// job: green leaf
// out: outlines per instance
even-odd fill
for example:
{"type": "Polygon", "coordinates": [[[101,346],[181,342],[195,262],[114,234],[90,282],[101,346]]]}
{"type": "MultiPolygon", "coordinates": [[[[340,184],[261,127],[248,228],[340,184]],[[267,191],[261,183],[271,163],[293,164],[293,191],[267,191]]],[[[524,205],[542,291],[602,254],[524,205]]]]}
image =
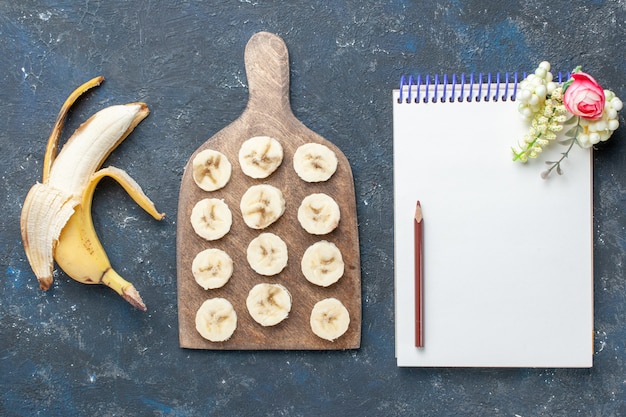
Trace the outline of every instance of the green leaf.
{"type": "Polygon", "coordinates": [[[579,121],[579,117],[571,117],[564,122],[563,123],[564,126],[571,125],[577,123],[579,121]]]}
{"type": "Polygon", "coordinates": [[[578,125],[574,127],[566,132],[565,131],[565,136],[570,138],[574,138],[578,136],[582,131],[582,127],[579,125],[578,125]]]}
{"type": "MultiPolygon", "coordinates": [[[[563,94],[567,90],[572,83],[573,82],[573,78],[570,77],[563,85],[562,90],[563,94]]],[[[577,67],[573,69],[571,73],[573,74],[574,73],[581,72],[581,66],[577,66],[577,67]]]]}

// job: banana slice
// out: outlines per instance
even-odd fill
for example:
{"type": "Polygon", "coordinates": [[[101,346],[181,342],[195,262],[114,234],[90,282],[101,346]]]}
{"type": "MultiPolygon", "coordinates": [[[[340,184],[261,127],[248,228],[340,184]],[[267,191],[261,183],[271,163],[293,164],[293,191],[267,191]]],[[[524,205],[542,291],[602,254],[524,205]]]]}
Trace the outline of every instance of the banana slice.
{"type": "Polygon", "coordinates": [[[244,221],[250,228],[257,229],[264,229],[280,218],[285,210],[285,202],[282,192],[276,187],[267,184],[253,185],[245,192],[240,201],[240,207],[244,221]]]}
{"type": "Polygon", "coordinates": [[[269,276],[275,275],[279,273],[286,267],[288,258],[288,252],[286,243],[278,236],[272,233],[262,233],[250,242],[247,249],[247,259],[252,269],[260,275],[269,276]]]}
{"type": "Polygon", "coordinates": [[[336,171],[338,162],[336,155],[331,149],[324,145],[316,143],[307,143],[299,147],[294,154],[293,159],[293,165],[296,172],[301,179],[308,182],[323,182],[328,180],[336,171]]]}
{"type": "Polygon", "coordinates": [[[219,239],[229,232],[232,222],[232,214],[226,203],[222,200],[214,198],[206,198],[199,201],[192,210],[190,218],[193,229],[197,234],[207,240],[211,241],[219,239]]]}
{"type": "Polygon", "coordinates": [[[250,314],[255,321],[263,326],[272,326],[277,324],[284,320],[288,315],[291,309],[291,296],[288,290],[284,286],[277,284],[262,283],[254,286],[249,293],[246,301],[246,305],[250,314]]]}
{"type": "Polygon", "coordinates": [[[340,219],[340,213],[339,206],[332,197],[322,193],[315,193],[304,198],[298,210],[297,218],[303,228],[309,233],[315,235],[323,235],[331,232],[338,226],[340,219]]]}
{"type": "Polygon", "coordinates": [[[230,256],[222,250],[214,248],[210,248],[202,251],[196,255],[192,263],[192,271],[194,278],[199,285],[206,290],[220,288],[226,284],[232,276],[233,270],[233,262],[230,256]]]}
{"type": "Polygon", "coordinates": [[[327,287],[335,283],[343,276],[344,270],[344,264],[341,252],[334,243],[323,240],[308,247],[301,260],[301,270],[307,280],[312,283],[323,287],[327,287]]]}
{"type": "Polygon", "coordinates": [[[334,298],[327,298],[316,303],[311,313],[310,320],[310,325],[314,334],[323,339],[333,341],[343,335],[348,329],[350,321],[349,312],[341,302],[334,298]]]}
{"type": "Polygon", "coordinates": [[[257,136],[249,139],[244,142],[239,151],[239,162],[243,172],[248,176],[257,179],[266,178],[274,172],[280,165],[283,159],[283,149],[280,143],[276,139],[266,136],[257,136]]]}
{"type": "Polygon", "coordinates": [[[227,300],[223,298],[213,298],[205,301],[197,311],[195,321],[196,329],[204,339],[214,342],[222,342],[228,340],[234,332],[237,326],[237,315],[231,303],[227,300]]]}
{"type": "Polygon", "coordinates": [[[232,165],[224,154],[216,150],[206,149],[197,154],[192,163],[192,175],[195,182],[200,188],[206,191],[215,191],[224,187],[230,179],[232,170],[232,165]]]}

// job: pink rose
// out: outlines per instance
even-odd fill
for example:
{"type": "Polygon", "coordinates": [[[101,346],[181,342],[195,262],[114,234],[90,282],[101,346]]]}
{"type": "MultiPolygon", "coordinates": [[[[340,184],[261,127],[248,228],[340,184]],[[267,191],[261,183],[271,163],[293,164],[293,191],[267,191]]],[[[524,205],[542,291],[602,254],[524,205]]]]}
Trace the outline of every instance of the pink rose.
{"type": "Polygon", "coordinates": [[[602,88],[593,77],[583,72],[576,72],[571,75],[572,79],[570,83],[566,83],[566,88],[564,92],[563,99],[564,104],[567,110],[575,116],[579,116],[585,119],[595,120],[601,118],[605,104],[605,95],[602,88]]]}

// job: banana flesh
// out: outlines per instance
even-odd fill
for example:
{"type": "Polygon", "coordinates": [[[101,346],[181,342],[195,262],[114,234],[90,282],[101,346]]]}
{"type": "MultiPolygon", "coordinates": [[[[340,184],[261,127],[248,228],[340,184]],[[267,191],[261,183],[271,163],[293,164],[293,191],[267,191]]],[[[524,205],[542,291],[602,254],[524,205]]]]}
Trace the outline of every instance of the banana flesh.
{"type": "Polygon", "coordinates": [[[267,136],[257,136],[249,139],[244,142],[241,147],[238,156],[241,168],[244,174],[252,178],[259,179],[266,178],[270,175],[281,165],[283,158],[283,149],[281,144],[274,138],[267,136]]]}
{"type": "Polygon", "coordinates": [[[288,251],[286,243],[278,236],[272,233],[262,233],[250,242],[247,249],[247,260],[253,270],[259,274],[265,276],[272,276],[278,274],[287,266],[288,258],[288,251]]]}
{"type": "Polygon", "coordinates": [[[249,292],[246,302],[247,308],[251,316],[255,321],[263,326],[273,326],[281,322],[287,318],[292,306],[292,302],[291,295],[287,289],[280,284],[261,283],[254,286],[249,292]]]}
{"type": "Polygon", "coordinates": [[[336,155],[332,150],[323,144],[313,143],[308,143],[298,147],[293,157],[293,163],[294,169],[300,178],[304,181],[314,183],[327,181],[335,172],[337,168],[338,162],[336,155]]]}
{"type": "Polygon", "coordinates": [[[313,244],[307,248],[301,260],[301,270],[306,279],[312,283],[322,287],[327,287],[335,283],[343,276],[344,270],[344,264],[341,251],[334,243],[323,240],[313,244]]]}
{"type": "Polygon", "coordinates": [[[310,325],[313,332],[319,337],[326,340],[333,341],[343,335],[348,329],[350,321],[349,312],[340,300],[330,297],[316,303],[311,312],[310,319],[310,325]]]}
{"type": "Polygon", "coordinates": [[[197,186],[206,191],[215,191],[224,187],[230,179],[232,171],[232,165],[226,156],[220,152],[210,149],[206,149],[197,154],[192,161],[192,176],[197,186]]]}
{"type": "Polygon", "coordinates": [[[228,340],[234,332],[237,326],[237,315],[231,303],[226,298],[213,298],[205,301],[197,311],[195,321],[196,329],[201,336],[206,339],[213,342],[222,342],[228,340]]]}
{"type": "Polygon", "coordinates": [[[30,190],[27,195],[23,206],[20,225],[23,243],[28,260],[39,282],[40,287],[44,290],[49,289],[53,281],[52,275],[53,263],[53,247],[66,223],[74,213],[77,202],[62,191],[37,182],[30,190]]]}
{"type": "Polygon", "coordinates": [[[221,238],[229,232],[232,225],[232,214],[228,206],[223,200],[215,198],[205,198],[196,203],[193,208],[190,218],[192,226],[197,235],[209,241],[217,240],[221,238]]]}
{"type": "Polygon", "coordinates": [[[340,219],[340,210],[338,205],[333,198],[323,193],[315,193],[305,197],[298,208],[297,217],[300,224],[308,233],[315,235],[324,235],[329,233],[334,230],[338,226],[340,219]]]}
{"type": "Polygon", "coordinates": [[[244,221],[250,228],[257,229],[264,229],[279,219],[283,214],[285,210],[285,200],[281,191],[277,188],[268,184],[259,184],[249,187],[242,197],[240,203],[240,208],[244,221]]]}
{"type": "Polygon", "coordinates": [[[116,180],[142,208],[159,221],[165,215],[158,212],[151,201],[143,192],[138,184],[123,170],[113,167],[98,170],[108,156],[150,112],[145,103],[133,103],[111,106],[99,111],[81,125],[57,154],[58,142],[67,112],[77,98],[86,91],[102,82],[103,77],[97,77],[82,85],[71,94],[62,107],[47,144],[44,158],[42,183],[36,183],[26,196],[20,219],[22,239],[27,258],[43,290],[48,290],[53,282],[52,276],[54,261],[73,279],[86,284],[103,284],[109,286],[134,306],[142,310],[147,308],[134,287],[113,270],[94,229],[91,214],[91,203],[96,186],[105,175],[116,180]]]}
{"type": "Polygon", "coordinates": [[[223,250],[215,248],[210,248],[202,251],[197,254],[192,262],[192,273],[196,282],[206,290],[220,288],[226,284],[230,279],[233,273],[233,262],[231,257],[223,250]]]}

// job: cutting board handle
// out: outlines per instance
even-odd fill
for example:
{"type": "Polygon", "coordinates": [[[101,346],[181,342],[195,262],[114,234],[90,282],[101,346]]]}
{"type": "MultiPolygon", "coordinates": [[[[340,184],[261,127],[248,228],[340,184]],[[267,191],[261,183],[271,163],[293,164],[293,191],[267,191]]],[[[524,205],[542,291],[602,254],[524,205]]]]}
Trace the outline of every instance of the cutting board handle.
{"type": "Polygon", "coordinates": [[[252,36],[245,47],[244,58],[249,90],[249,100],[246,109],[254,112],[271,113],[278,111],[287,114],[292,114],[289,99],[289,57],[287,47],[283,40],[278,36],[268,32],[259,32],[252,36]]]}

